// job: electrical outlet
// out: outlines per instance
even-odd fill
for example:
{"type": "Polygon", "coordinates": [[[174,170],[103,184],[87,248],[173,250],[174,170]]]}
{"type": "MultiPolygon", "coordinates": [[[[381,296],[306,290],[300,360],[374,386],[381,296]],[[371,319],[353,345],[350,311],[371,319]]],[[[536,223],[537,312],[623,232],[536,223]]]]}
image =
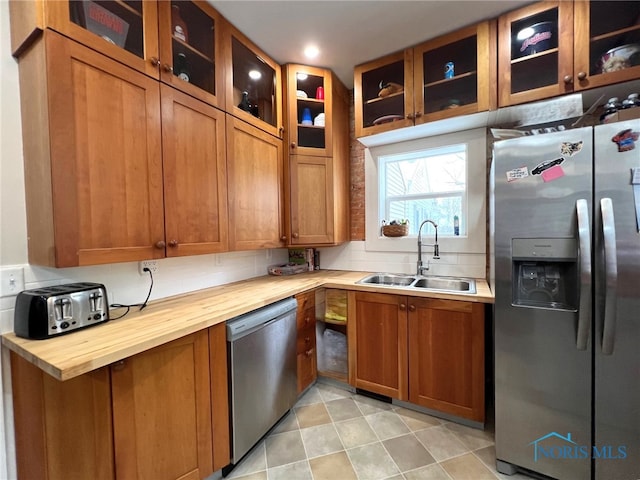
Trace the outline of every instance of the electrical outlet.
{"type": "Polygon", "coordinates": [[[157,274],[159,270],[158,260],[145,260],[139,262],[139,274],[145,276],[149,274],[143,269],[148,268],[152,274],[157,274]]]}
{"type": "Polygon", "coordinates": [[[0,297],[15,296],[24,289],[24,269],[21,267],[12,267],[8,268],[0,268],[0,297]]]}

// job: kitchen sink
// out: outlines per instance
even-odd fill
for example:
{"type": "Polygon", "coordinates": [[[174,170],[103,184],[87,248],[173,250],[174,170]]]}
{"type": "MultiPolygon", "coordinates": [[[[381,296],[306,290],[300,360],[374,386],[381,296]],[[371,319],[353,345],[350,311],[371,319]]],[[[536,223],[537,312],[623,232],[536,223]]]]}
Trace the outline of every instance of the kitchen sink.
{"type": "Polygon", "coordinates": [[[409,286],[415,281],[417,277],[413,276],[393,274],[388,274],[377,274],[371,275],[357,282],[357,283],[362,284],[387,285],[385,286],[409,286]]]}
{"type": "Polygon", "coordinates": [[[475,279],[451,277],[422,276],[386,273],[376,273],[363,278],[355,283],[365,285],[372,285],[385,286],[405,289],[410,290],[430,290],[444,292],[471,294],[476,294],[476,286],[475,279]]]}
{"type": "Polygon", "coordinates": [[[417,288],[452,291],[466,293],[475,293],[475,281],[470,279],[462,279],[442,277],[426,277],[418,279],[413,285],[413,286],[417,288]]]}

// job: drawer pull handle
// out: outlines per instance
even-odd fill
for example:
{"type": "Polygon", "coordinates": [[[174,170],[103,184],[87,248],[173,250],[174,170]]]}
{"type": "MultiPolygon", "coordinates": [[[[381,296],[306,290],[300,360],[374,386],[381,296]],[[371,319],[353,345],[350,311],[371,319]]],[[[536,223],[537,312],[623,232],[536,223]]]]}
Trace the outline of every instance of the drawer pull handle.
{"type": "Polygon", "coordinates": [[[416,306],[412,304],[409,306],[409,310],[413,312],[416,310],[416,306]]]}

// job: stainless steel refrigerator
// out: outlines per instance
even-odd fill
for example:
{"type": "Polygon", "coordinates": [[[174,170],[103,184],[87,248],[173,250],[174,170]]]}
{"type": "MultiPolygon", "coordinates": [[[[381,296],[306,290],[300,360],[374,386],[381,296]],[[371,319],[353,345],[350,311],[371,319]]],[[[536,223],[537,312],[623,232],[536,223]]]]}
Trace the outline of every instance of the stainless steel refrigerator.
{"type": "Polygon", "coordinates": [[[492,265],[495,294],[495,435],[498,470],[508,474],[520,467],[559,479],[640,480],[640,139],[640,119],[610,124],[495,142],[492,169],[492,265]]]}

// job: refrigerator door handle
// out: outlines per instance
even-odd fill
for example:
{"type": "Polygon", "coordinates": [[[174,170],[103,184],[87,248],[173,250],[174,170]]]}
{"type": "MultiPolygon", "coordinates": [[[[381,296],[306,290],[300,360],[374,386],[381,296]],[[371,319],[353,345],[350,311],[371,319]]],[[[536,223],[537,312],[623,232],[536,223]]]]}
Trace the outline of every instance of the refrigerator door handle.
{"type": "Polygon", "coordinates": [[[576,203],[576,209],[578,228],[580,275],[578,322],[576,345],[578,350],[586,350],[590,331],[591,321],[591,247],[589,223],[589,211],[586,199],[579,199],[576,203]]]}
{"type": "Polygon", "coordinates": [[[602,341],[602,353],[606,355],[613,354],[616,323],[617,272],[617,262],[616,237],[614,215],[612,201],[610,198],[602,198],[600,202],[602,215],[602,224],[604,244],[605,278],[605,294],[604,319],[602,341]]]}

